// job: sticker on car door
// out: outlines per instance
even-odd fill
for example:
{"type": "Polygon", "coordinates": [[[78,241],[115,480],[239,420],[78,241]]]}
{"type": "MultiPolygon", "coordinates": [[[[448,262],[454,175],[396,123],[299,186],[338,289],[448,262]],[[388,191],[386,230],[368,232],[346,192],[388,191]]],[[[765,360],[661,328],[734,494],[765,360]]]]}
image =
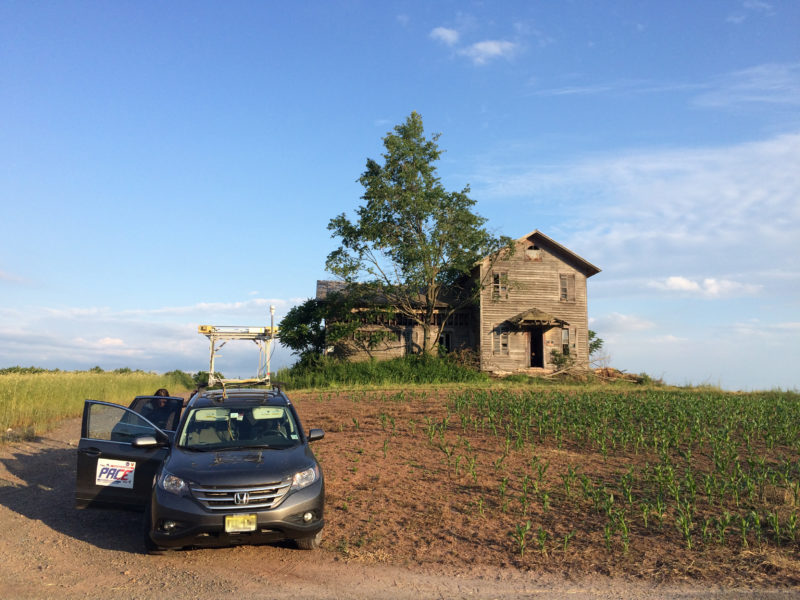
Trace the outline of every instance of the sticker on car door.
{"type": "Polygon", "coordinates": [[[132,461],[125,461],[105,459],[100,458],[97,462],[96,478],[95,484],[99,486],[112,486],[118,488],[124,488],[133,489],[136,462],[132,461]]]}

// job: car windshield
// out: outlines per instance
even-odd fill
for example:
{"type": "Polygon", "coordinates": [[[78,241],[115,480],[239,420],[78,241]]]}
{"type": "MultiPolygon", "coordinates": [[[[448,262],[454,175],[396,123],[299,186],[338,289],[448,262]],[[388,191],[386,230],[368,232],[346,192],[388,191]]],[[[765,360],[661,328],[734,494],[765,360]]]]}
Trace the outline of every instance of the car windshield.
{"type": "Polygon", "coordinates": [[[257,448],[285,448],[299,444],[299,433],[290,411],[281,406],[258,406],[245,408],[223,407],[196,408],[191,410],[180,433],[178,445],[187,449],[199,451],[212,451],[228,449],[257,448]]]}

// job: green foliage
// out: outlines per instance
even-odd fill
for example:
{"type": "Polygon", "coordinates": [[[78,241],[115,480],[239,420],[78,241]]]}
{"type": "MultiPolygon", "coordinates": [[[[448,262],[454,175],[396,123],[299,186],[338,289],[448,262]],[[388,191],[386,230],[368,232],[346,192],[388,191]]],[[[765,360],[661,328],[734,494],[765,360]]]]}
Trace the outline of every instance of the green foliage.
{"type": "Polygon", "coordinates": [[[301,388],[327,387],[341,385],[424,384],[459,382],[488,382],[488,376],[484,373],[465,367],[448,356],[442,358],[423,355],[414,355],[385,361],[370,360],[359,362],[350,362],[330,357],[319,357],[300,362],[290,368],[281,370],[277,373],[275,379],[290,388],[296,389],[301,388]]]}
{"type": "Polygon", "coordinates": [[[328,305],[316,299],[311,298],[289,310],[279,324],[280,338],[281,344],[291,349],[296,353],[302,355],[319,354],[323,352],[326,343],[325,334],[325,321],[328,316],[328,305]]]}
{"type": "Polygon", "coordinates": [[[57,369],[50,370],[38,367],[31,366],[29,367],[14,366],[0,369],[0,375],[11,374],[27,374],[50,373],[57,373],[61,371],[57,369]]]}
{"type": "MultiPolygon", "coordinates": [[[[199,371],[190,377],[191,378],[195,387],[208,387],[209,373],[206,371],[199,371]]],[[[215,372],[215,378],[222,378],[225,376],[220,372],[215,372]]]]}
{"type": "Polygon", "coordinates": [[[368,352],[376,347],[393,333],[389,328],[361,329],[366,324],[378,324],[387,322],[395,316],[393,308],[382,305],[379,291],[373,286],[362,284],[346,285],[340,292],[330,292],[324,300],[311,299],[291,309],[279,325],[281,343],[290,348],[301,357],[302,362],[314,361],[311,357],[321,355],[326,347],[334,346],[339,354],[346,353],[347,346],[336,344],[342,340],[347,340],[354,348],[368,352]]]}
{"type": "Polygon", "coordinates": [[[447,316],[474,301],[479,288],[470,283],[469,276],[476,261],[486,256],[497,256],[502,248],[514,248],[509,238],[496,238],[484,228],[485,219],[472,212],[475,202],[468,195],[468,186],[459,192],[447,192],[441,184],[435,165],[441,155],[437,142],[439,135],[425,138],[421,116],[415,112],[384,138],[383,165],[370,158],[359,181],[364,188],[364,204],[357,209],[358,220],[352,223],[344,213],[332,219],[327,227],[334,237],[340,238],[342,244],[329,255],[326,264],[328,270],[348,282],[364,280],[380,292],[384,305],[416,322],[424,331],[422,347],[424,353],[433,352],[446,319],[437,327],[434,323],[434,312],[446,289],[450,306],[447,316]]]}
{"type": "Polygon", "coordinates": [[[588,330],[589,350],[589,355],[591,356],[598,352],[602,348],[604,344],[604,340],[598,337],[597,333],[592,330],[588,330]]]}
{"type": "MultiPolygon", "coordinates": [[[[713,543],[724,547],[735,539],[740,546],[767,543],[779,548],[788,541],[796,542],[798,519],[796,509],[800,487],[800,394],[793,392],[730,393],[702,388],[679,389],[633,388],[618,390],[563,386],[557,389],[467,389],[452,393],[447,413],[467,432],[483,431],[500,439],[498,446],[524,451],[529,447],[567,447],[585,456],[600,454],[607,463],[626,468],[623,472],[579,474],[571,464],[560,474],[566,490],[561,497],[569,500],[572,480],[580,481],[584,498],[574,500],[576,505],[606,516],[605,526],[595,522],[595,535],[603,535],[610,552],[618,538],[623,555],[656,535],[691,552],[713,543]]],[[[540,471],[534,483],[544,506],[545,494],[546,478],[542,476],[547,465],[534,456],[531,469],[540,471]]],[[[522,477],[522,493],[527,492],[527,474],[522,477]]]]}
{"type": "Polygon", "coordinates": [[[557,350],[551,350],[551,361],[557,370],[561,370],[566,369],[570,367],[574,364],[574,359],[571,355],[563,353],[557,350]]]}
{"type": "Polygon", "coordinates": [[[195,386],[193,378],[190,374],[180,370],[172,370],[163,375],[176,383],[169,385],[173,387],[178,387],[186,389],[190,389],[195,386]]]}

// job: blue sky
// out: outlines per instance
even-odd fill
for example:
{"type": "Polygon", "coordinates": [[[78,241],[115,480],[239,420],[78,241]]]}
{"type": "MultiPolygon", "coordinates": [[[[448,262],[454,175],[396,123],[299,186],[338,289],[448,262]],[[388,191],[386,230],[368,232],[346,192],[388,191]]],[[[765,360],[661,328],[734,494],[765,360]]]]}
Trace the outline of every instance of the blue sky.
{"type": "MultiPolygon", "coordinates": [[[[3,225],[0,241],[0,367],[20,364],[71,369],[92,367],[199,371],[207,366],[207,340],[195,332],[198,324],[261,324],[273,303],[279,320],[291,306],[313,295],[327,255],[337,245],[325,227],[332,216],[358,207],[362,190],[357,181],[367,157],[380,158],[382,137],[415,110],[423,116],[427,133],[441,132],[439,173],[448,190],[468,185],[491,230],[517,238],[537,228],[603,269],[589,284],[591,326],[605,341],[610,365],[680,383],[707,383],[733,389],[800,388],[800,5],[797,1],[553,2],[38,2],[5,0],[0,5],[0,195],[3,225]]],[[[233,347],[218,363],[231,374],[254,374],[257,353],[233,347]]],[[[272,366],[290,364],[291,354],[278,348],[272,366]]]]}

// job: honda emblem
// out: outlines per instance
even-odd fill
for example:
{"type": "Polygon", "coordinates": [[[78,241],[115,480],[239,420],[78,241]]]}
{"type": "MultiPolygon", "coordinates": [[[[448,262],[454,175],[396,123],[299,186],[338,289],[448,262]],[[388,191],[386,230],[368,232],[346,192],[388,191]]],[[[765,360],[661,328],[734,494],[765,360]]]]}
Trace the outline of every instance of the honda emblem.
{"type": "Polygon", "coordinates": [[[238,492],[234,494],[234,503],[237,505],[244,505],[248,504],[249,500],[249,492],[238,492]]]}

